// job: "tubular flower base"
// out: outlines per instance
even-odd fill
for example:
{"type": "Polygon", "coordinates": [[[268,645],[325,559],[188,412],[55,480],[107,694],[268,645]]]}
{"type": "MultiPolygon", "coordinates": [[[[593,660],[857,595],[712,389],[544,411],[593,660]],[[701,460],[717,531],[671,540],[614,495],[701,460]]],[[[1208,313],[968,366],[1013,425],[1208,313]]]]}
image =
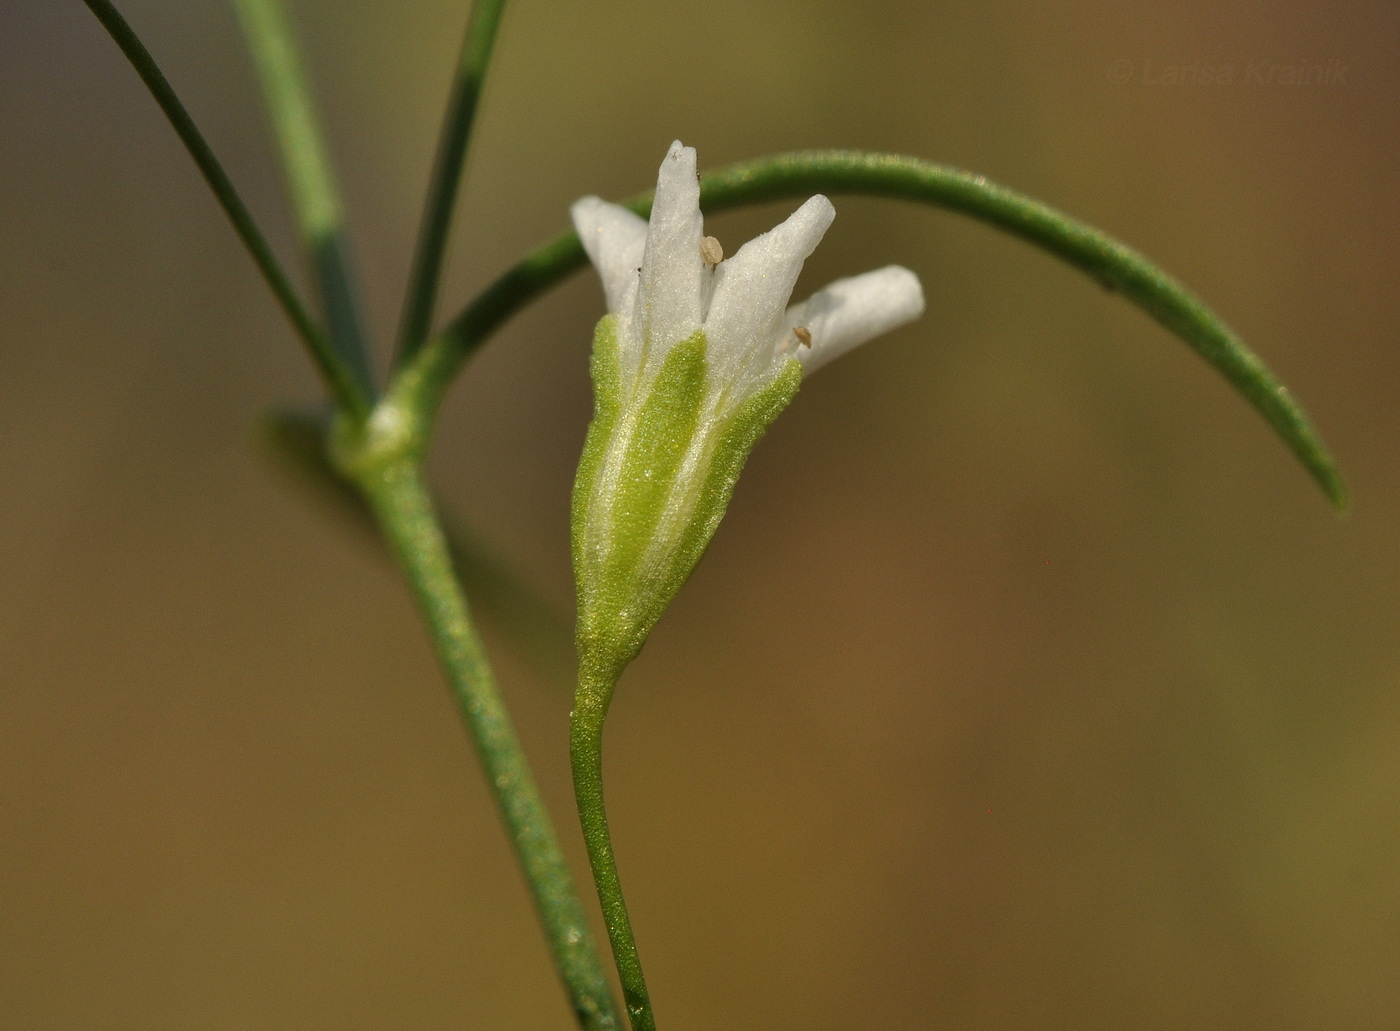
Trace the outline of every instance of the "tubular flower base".
{"type": "Polygon", "coordinates": [[[802,303],[787,307],[797,277],[835,215],[827,197],[813,196],[781,225],[747,243],[727,261],[717,241],[703,235],[695,151],[674,142],[660,168],[650,223],[622,207],[589,196],[572,206],[573,222],[602,281],[609,311],[596,329],[592,365],[596,402],[573,495],[573,554],[578,588],[580,661],[593,677],[614,683],[699,560],[724,514],[743,463],[767,427],[795,395],[802,377],[858,345],[916,318],[925,307],[920,284],[912,272],[896,265],[833,283],[802,303]]]}

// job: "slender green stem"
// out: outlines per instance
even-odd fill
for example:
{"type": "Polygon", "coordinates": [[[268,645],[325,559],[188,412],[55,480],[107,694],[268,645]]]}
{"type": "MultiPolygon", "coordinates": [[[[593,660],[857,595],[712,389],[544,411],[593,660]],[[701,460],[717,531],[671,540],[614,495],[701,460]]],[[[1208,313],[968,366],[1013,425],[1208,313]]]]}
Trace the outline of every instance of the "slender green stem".
{"type": "Polygon", "coordinates": [[[570,723],[570,752],[577,807],[598,895],[633,1031],[655,1031],[655,1020],[617,870],[605,809],[602,768],[602,737],[605,719],[616,677],[592,675],[585,666],[580,672],[580,681],[570,723]]]}
{"type": "Polygon", "coordinates": [[[581,1027],[589,1031],[616,1031],[619,1026],[616,1010],[583,909],[555,835],[455,578],[446,541],[415,458],[342,447],[342,466],[359,484],[413,589],[462,714],[477,747],[484,769],[533,897],[558,969],[581,1027]]]}
{"type": "Polygon", "coordinates": [[[302,245],[325,310],[330,337],[344,363],[368,396],[373,396],[373,380],[362,304],[353,273],[343,208],[290,21],[281,0],[234,0],[269,112],[302,245]]]}
{"type": "Polygon", "coordinates": [[[307,309],[228,176],[152,56],[110,0],[84,0],[88,7],[116,42],[169,121],[313,359],[339,406],[352,413],[366,415],[370,406],[369,395],[307,309]]]}
{"type": "MultiPolygon", "coordinates": [[[[1205,304],[1142,255],[1093,228],[1042,203],[992,183],[980,176],[905,156],[838,151],[819,151],[784,155],[728,166],[701,177],[701,204],[706,212],[817,192],[877,196],[919,202],[964,213],[1027,240],[1081,269],[1107,288],[1117,291],[1186,343],[1217,370],[1263,416],[1338,508],[1346,508],[1346,488],[1334,461],[1299,404],[1256,355],[1205,304]]],[[[404,389],[418,392],[414,405],[429,419],[462,362],[514,313],[583,265],[586,258],[575,233],[565,233],[534,251],[500,277],[425,346],[405,373],[404,389]]],[[[650,212],[649,193],[625,202],[641,215],[650,212]]]]}
{"type": "Polygon", "coordinates": [[[467,26],[435,160],[406,297],[395,366],[410,360],[429,335],[453,212],[474,124],[475,114],[506,0],[475,0],[467,26]]]}

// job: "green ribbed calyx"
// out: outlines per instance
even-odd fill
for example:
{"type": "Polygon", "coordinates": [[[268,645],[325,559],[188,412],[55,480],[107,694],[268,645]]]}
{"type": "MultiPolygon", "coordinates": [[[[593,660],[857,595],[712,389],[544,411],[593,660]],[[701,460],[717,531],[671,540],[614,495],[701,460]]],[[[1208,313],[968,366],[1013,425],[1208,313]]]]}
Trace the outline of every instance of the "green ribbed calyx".
{"type": "Polygon", "coordinates": [[[596,326],[591,366],[596,402],[574,487],[572,511],[573,558],[578,594],[578,646],[581,668],[591,683],[613,683],[635,655],[708,546],[727,508],[746,459],[772,421],[794,397],[802,379],[799,362],[789,359],[772,383],[732,407],[715,403],[709,392],[706,335],[701,329],[671,348],[654,377],[637,385],[632,396],[624,397],[616,316],[605,315],[596,326]]]}

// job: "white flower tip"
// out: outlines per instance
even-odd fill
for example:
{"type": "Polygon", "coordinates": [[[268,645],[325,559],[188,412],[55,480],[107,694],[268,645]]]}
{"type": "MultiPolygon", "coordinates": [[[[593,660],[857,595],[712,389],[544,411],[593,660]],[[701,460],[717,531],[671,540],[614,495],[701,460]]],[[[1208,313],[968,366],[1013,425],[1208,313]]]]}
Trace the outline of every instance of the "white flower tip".
{"type": "Polygon", "coordinates": [[[798,209],[798,213],[804,213],[815,222],[820,222],[823,232],[834,220],[836,212],[833,204],[825,195],[817,194],[810,198],[798,209]]]}
{"type": "Polygon", "coordinates": [[[921,316],[927,308],[921,282],[916,274],[903,266],[891,265],[867,274],[885,295],[893,316],[898,319],[890,328],[905,324],[921,316]]]}
{"type": "Polygon", "coordinates": [[[775,243],[780,240],[792,241],[786,245],[801,253],[799,261],[810,255],[835,219],[835,208],[826,196],[818,194],[808,199],[782,223],[757,239],[769,238],[775,243]]]}
{"type": "Polygon", "coordinates": [[[765,236],[770,237],[775,244],[780,240],[787,241],[785,246],[791,250],[791,257],[796,259],[797,264],[792,277],[794,281],[803,261],[814,251],[835,218],[835,209],[829,199],[822,195],[815,195],[802,204],[789,218],[765,236]]]}
{"type": "Polygon", "coordinates": [[[596,196],[591,195],[579,199],[570,206],[570,217],[576,231],[583,240],[590,234],[598,231],[598,216],[599,208],[606,203],[596,196]]]}
{"type": "Polygon", "coordinates": [[[685,175],[693,180],[697,180],[697,156],[695,148],[685,146],[678,140],[674,140],[671,145],[661,166],[660,177],[678,179],[685,175]]]}
{"type": "Polygon", "coordinates": [[[647,222],[626,208],[589,196],[576,201],[570,208],[571,219],[585,250],[600,276],[610,312],[621,313],[636,285],[636,270],[642,260],[647,230],[647,222]]]}
{"type": "Polygon", "coordinates": [[[659,169],[651,222],[676,223],[694,222],[697,233],[700,222],[698,202],[699,194],[696,151],[674,141],[659,169]]]}
{"type": "Polygon", "coordinates": [[[925,311],[925,300],[919,278],[908,269],[893,265],[857,276],[835,281],[801,304],[788,310],[786,321],[789,326],[802,326],[811,338],[810,346],[798,348],[794,355],[803,365],[806,375],[863,343],[917,319],[925,311]]]}
{"type": "Polygon", "coordinates": [[[639,286],[631,315],[632,335],[646,353],[660,362],[671,345],[690,336],[702,324],[702,276],[705,268],[700,251],[702,232],[695,150],[674,142],[660,166],[644,248],[639,286]]]}

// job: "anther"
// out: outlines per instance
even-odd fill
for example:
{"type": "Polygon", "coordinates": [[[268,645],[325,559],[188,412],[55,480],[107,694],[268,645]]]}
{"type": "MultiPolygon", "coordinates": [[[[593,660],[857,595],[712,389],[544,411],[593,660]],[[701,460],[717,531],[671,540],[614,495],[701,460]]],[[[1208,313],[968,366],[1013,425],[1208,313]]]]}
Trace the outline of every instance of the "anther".
{"type": "Polygon", "coordinates": [[[722,262],[724,255],[720,242],[714,237],[706,236],[701,239],[699,246],[701,256],[706,265],[713,267],[722,262]]]}

